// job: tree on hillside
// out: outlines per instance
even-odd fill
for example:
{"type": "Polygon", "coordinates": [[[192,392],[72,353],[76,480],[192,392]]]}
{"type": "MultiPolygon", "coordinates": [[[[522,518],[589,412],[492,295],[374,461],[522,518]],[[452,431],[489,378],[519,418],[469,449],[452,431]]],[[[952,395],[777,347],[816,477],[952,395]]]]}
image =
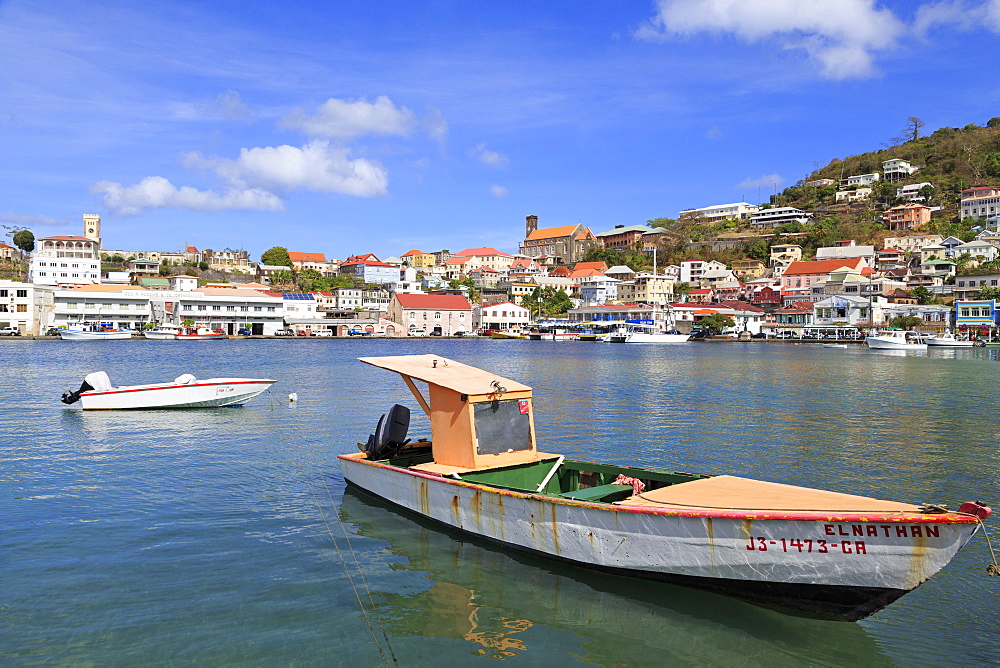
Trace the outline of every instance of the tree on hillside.
{"type": "Polygon", "coordinates": [[[271,285],[291,286],[294,281],[294,274],[290,271],[280,270],[272,273],[271,278],[271,285]]]}
{"type": "Polygon", "coordinates": [[[983,300],[1000,300],[1000,286],[986,286],[979,289],[977,298],[983,300]]]}
{"type": "Polygon", "coordinates": [[[291,267],[293,266],[286,247],[273,247],[261,254],[261,263],[274,266],[286,266],[291,267]]]}
{"type": "Polygon", "coordinates": [[[917,299],[919,304],[928,304],[934,297],[930,290],[926,287],[921,285],[916,287],[909,292],[910,296],[917,299]]]}
{"type": "Polygon", "coordinates": [[[920,136],[920,130],[927,124],[918,117],[909,117],[904,128],[903,134],[908,140],[913,141],[917,140],[920,136]]]}
{"type": "Polygon", "coordinates": [[[30,252],[34,250],[35,246],[35,238],[32,232],[26,229],[22,229],[14,233],[12,240],[16,247],[25,252],[30,252]]]}

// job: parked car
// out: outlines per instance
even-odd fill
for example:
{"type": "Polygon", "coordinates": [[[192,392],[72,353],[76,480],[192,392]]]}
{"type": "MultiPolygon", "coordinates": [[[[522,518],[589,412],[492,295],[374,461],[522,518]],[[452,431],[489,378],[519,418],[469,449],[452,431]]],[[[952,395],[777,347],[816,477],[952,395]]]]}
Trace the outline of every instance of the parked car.
{"type": "Polygon", "coordinates": [[[333,337],[333,332],[328,329],[321,329],[314,332],[314,335],[320,337],[333,337]]]}
{"type": "Polygon", "coordinates": [[[237,335],[244,335],[248,336],[252,334],[251,330],[247,328],[240,328],[237,333],[237,335]]]}
{"type": "Polygon", "coordinates": [[[0,329],[0,335],[13,336],[20,336],[20,330],[16,327],[4,327],[0,329]]]}
{"type": "Polygon", "coordinates": [[[428,336],[426,330],[420,329],[415,329],[409,331],[408,335],[415,337],[423,337],[428,336]]]}
{"type": "Polygon", "coordinates": [[[769,336],[765,333],[763,332],[759,332],[751,335],[752,340],[753,339],[765,339],[769,336]]]}
{"type": "Polygon", "coordinates": [[[274,336],[295,336],[294,330],[290,329],[280,329],[274,332],[274,336]]]}
{"type": "Polygon", "coordinates": [[[781,332],[777,334],[776,333],[775,338],[780,339],[786,339],[797,338],[794,332],[781,332]]]}
{"type": "Polygon", "coordinates": [[[689,340],[703,340],[709,337],[709,330],[698,330],[693,332],[690,336],[689,340]]]}

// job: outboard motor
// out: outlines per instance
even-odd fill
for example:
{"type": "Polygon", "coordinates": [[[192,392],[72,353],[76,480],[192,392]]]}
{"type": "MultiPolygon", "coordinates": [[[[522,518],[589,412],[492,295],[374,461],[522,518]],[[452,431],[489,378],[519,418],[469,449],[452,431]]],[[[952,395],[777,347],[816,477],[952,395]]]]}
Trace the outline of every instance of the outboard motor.
{"type": "Polygon", "coordinates": [[[61,397],[61,401],[66,404],[72,404],[79,401],[81,393],[95,389],[85,380],[84,380],[79,389],[75,391],[66,390],[61,397]]]}
{"type": "Polygon", "coordinates": [[[400,449],[410,441],[406,439],[410,418],[410,410],[405,406],[397,404],[392,407],[388,413],[381,416],[379,420],[374,434],[370,435],[364,450],[369,460],[380,460],[389,458],[397,454],[400,449]]]}

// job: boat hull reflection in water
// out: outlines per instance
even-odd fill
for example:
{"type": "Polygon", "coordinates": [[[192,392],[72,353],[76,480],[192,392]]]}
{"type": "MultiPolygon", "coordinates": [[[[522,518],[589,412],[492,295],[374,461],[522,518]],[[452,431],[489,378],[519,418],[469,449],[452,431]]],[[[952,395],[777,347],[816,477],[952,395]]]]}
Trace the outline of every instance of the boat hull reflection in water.
{"type": "Polygon", "coordinates": [[[834,624],[767,611],[742,602],[685,587],[608,576],[551,562],[522,552],[493,547],[479,541],[457,540],[462,535],[350,486],[346,488],[339,512],[365,570],[368,584],[378,592],[379,612],[392,637],[444,637],[469,642],[472,653],[496,658],[551,659],[555,645],[570,643],[564,654],[595,665],[648,665],[653,654],[677,664],[736,665],[746,663],[748,638],[752,638],[754,663],[778,666],[790,662],[850,665],[891,665],[865,630],[857,625],[834,624]],[[400,586],[400,572],[411,573],[415,576],[400,586]],[[354,536],[371,539],[378,544],[359,542],[354,536]]]}

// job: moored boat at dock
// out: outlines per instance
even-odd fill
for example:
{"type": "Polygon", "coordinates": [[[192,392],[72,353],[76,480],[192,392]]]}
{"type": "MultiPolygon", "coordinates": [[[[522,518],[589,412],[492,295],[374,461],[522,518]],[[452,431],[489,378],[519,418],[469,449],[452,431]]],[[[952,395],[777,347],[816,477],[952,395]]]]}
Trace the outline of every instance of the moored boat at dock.
{"type": "Polygon", "coordinates": [[[430,440],[407,441],[409,410],[397,405],[383,418],[361,453],[339,455],[346,482],[424,517],[497,543],[590,568],[642,578],[674,582],[726,594],[793,613],[842,620],[858,620],[884,607],[939,572],[972,536],[991,510],[971,501],[956,511],[724,475],[708,475],[573,460],[536,449],[532,388],[438,355],[360,358],[365,363],[400,374],[431,424],[430,440]],[[426,396],[413,381],[427,384],[426,396]]]}
{"type": "Polygon", "coordinates": [[[908,331],[896,330],[886,330],[877,334],[866,337],[865,342],[868,347],[874,349],[905,350],[927,350],[927,345],[916,333],[908,331]]]}
{"type": "Polygon", "coordinates": [[[123,340],[130,339],[132,335],[132,330],[124,328],[118,328],[109,323],[91,322],[81,322],[68,325],[67,327],[58,329],[59,336],[64,340],[123,340]]]}

